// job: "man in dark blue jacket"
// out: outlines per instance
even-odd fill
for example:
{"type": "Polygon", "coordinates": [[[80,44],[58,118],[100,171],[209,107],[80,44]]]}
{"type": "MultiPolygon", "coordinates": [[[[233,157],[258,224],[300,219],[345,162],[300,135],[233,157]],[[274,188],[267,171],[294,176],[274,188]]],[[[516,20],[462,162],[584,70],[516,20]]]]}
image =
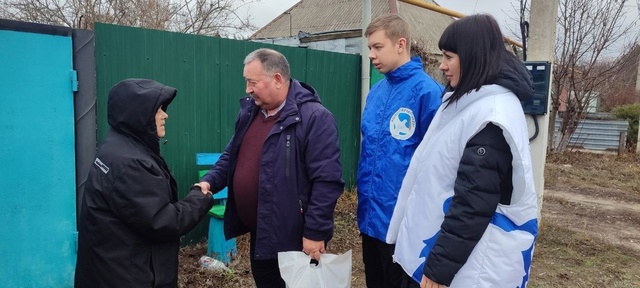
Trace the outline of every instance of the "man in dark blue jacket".
{"type": "Polygon", "coordinates": [[[258,288],[267,287],[286,287],[278,269],[277,252],[301,250],[317,260],[325,251],[325,244],[332,238],[335,205],[344,188],[341,169],[337,127],[334,117],[321,103],[318,94],[311,86],[290,78],[290,69],[286,58],[278,52],[270,49],[259,49],[246,56],[244,63],[244,74],[247,96],[241,99],[241,108],[235,123],[235,132],[220,159],[202,179],[199,185],[205,190],[218,191],[228,185],[229,196],[224,218],[225,238],[230,239],[251,232],[250,257],[253,276],[258,288]]]}

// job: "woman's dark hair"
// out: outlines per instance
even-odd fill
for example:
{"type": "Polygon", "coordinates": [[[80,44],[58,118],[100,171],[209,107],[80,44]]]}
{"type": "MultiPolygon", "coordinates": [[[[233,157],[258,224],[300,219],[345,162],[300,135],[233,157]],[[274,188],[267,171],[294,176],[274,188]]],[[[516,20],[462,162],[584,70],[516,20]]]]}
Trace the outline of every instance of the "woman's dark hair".
{"type": "MultiPolygon", "coordinates": [[[[484,14],[478,14],[462,18],[450,24],[443,33],[438,43],[439,49],[448,51],[458,54],[460,65],[460,75],[459,82],[455,88],[452,95],[448,100],[447,106],[453,102],[457,101],[465,94],[474,89],[478,90],[482,86],[486,84],[493,84],[499,71],[505,66],[518,65],[522,65],[518,59],[506,49],[501,31],[497,22],[492,16],[484,14]]],[[[447,90],[451,90],[450,83],[448,83],[447,90]]]]}

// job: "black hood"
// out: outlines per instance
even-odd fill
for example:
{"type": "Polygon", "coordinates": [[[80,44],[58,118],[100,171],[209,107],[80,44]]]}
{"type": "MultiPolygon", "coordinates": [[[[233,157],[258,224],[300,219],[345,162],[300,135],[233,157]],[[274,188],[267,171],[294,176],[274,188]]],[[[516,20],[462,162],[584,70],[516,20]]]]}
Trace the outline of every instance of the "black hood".
{"type": "Polygon", "coordinates": [[[522,102],[526,101],[532,97],[534,93],[532,78],[532,76],[523,63],[518,62],[516,65],[504,65],[497,75],[493,83],[499,85],[512,91],[519,99],[522,102]]]}
{"type": "Polygon", "coordinates": [[[176,96],[176,89],[148,79],[126,79],[114,85],[111,89],[109,93],[107,109],[108,118],[108,122],[111,128],[140,140],[155,152],[159,154],[159,148],[155,118],[156,112],[160,106],[166,112],[168,106],[176,96]]]}

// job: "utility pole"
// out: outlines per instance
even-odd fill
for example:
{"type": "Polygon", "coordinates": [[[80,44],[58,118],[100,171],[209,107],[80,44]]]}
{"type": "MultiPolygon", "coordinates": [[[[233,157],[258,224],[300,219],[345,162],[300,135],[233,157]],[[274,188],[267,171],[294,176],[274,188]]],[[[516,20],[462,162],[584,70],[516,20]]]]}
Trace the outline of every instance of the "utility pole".
{"type": "MultiPolygon", "coordinates": [[[[529,35],[528,60],[533,61],[547,61],[553,63],[555,50],[558,0],[547,0],[543,1],[531,1],[531,6],[529,35]]],[[[546,159],[548,137],[549,109],[551,102],[549,95],[547,95],[547,112],[543,115],[530,115],[533,117],[537,117],[539,130],[538,137],[529,143],[532,157],[532,166],[535,186],[538,198],[538,215],[540,220],[544,188],[544,171],[546,159]]],[[[528,121],[530,134],[531,135],[534,128],[532,121],[528,121]]],[[[552,64],[550,74],[554,70],[552,64]]]]}
{"type": "Polygon", "coordinates": [[[371,7],[372,3],[371,0],[365,0],[361,2],[363,3],[362,17],[361,28],[362,26],[361,43],[361,114],[363,112],[369,90],[370,82],[370,61],[368,57],[369,53],[367,37],[366,39],[365,35],[365,31],[367,27],[371,21],[371,7]]]}

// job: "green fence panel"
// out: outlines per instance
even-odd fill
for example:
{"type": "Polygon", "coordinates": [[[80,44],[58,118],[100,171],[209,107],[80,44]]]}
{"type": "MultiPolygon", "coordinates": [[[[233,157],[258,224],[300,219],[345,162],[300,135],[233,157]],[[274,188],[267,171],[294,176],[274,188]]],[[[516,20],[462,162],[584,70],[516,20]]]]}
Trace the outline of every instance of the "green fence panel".
{"type": "Polygon", "coordinates": [[[379,72],[376,68],[371,65],[370,72],[370,87],[371,87],[381,80],[384,79],[385,75],[379,72]]]}
{"type": "Polygon", "coordinates": [[[349,189],[354,187],[360,148],[360,68],[360,58],[353,55],[336,53],[314,50],[307,50],[306,68],[306,82],[313,86],[318,92],[323,103],[334,115],[338,124],[338,130],[340,138],[341,154],[341,162],[343,169],[343,177],[349,189]]]}

